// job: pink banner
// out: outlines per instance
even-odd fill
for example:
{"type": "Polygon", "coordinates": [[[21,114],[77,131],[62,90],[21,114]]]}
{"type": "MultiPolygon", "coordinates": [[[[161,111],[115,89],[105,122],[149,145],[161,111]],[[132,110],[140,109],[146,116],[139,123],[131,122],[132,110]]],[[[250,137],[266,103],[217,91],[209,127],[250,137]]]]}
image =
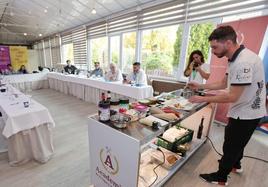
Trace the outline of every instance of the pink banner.
{"type": "Polygon", "coordinates": [[[10,58],[9,47],[7,46],[0,46],[0,70],[6,69],[8,64],[10,64],[10,58]]]}

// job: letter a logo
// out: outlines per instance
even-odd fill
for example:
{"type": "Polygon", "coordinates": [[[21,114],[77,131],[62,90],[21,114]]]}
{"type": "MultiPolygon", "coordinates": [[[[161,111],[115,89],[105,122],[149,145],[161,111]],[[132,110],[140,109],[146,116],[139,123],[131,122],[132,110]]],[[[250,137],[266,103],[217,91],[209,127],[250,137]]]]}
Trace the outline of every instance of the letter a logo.
{"type": "Polygon", "coordinates": [[[106,164],[104,165],[106,165],[112,169],[113,170],[114,170],[111,160],[110,156],[108,154],[104,163],[106,164]]]}

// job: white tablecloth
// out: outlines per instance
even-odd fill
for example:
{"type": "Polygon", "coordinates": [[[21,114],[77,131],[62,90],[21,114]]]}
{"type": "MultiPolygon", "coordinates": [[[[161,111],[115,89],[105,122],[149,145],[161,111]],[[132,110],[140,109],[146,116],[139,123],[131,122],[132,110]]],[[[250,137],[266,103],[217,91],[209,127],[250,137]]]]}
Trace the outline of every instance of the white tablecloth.
{"type": "Polygon", "coordinates": [[[153,90],[151,86],[143,86],[139,87],[133,86],[127,84],[123,84],[120,82],[107,82],[102,79],[97,79],[89,78],[73,75],[66,75],[58,73],[52,72],[48,73],[49,87],[58,91],[62,92],[66,94],[72,95],[89,102],[97,103],[100,97],[101,92],[105,91],[111,91],[114,95],[112,96],[119,97],[123,96],[137,100],[147,98],[153,96],[153,90]]]}
{"type": "Polygon", "coordinates": [[[7,150],[7,141],[6,137],[3,136],[1,132],[2,132],[5,125],[4,121],[1,115],[0,118],[0,153],[8,151],[7,150]]]}
{"type": "Polygon", "coordinates": [[[2,134],[7,138],[21,131],[25,130],[30,129],[39,125],[47,123],[52,125],[53,127],[55,124],[47,108],[42,105],[34,100],[23,94],[14,88],[10,86],[9,85],[8,91],[10,92],[6,93],[1,93],[0,96],[0,110],[2,114],[5,124],[2,134]],[[29,107],[25,108],[23,102],[24,102],[26,101],[30,102],[30,103],[29,107]],[[18,96],[16,97],[10,93],[14,93],[18,96]]]}
{"type": "MultiPolygon", "coordinates": [[[[47,108],[22,93],[10,85],[8,85],[8,92],[0,93],[0,110],[4,124],[4,126],[1,131],[2,136],[1,138],[7,141],[8,147],[9,160],[11,165],[19,165],[28,161],[34,159],[42,163],[46,162],[53,154],[53,150],[51,130],[55,125],[55,124],[47,108]],[[29,107],[25,108],[23,102],[30,102],[29,107]]],[[[2,141],[0,144],[4,145],[2,141]]]]}
{"type": "Polygon", "coordinates": [[[36,73],[32,74],[22,74],[6,75],[4,76],[3,81],[4,82],[10,83],[10,84],[21,91],[25,92],[26,91],[30,91],[45,88],[49,88],[47,77],[47,73],[36,73]]]}

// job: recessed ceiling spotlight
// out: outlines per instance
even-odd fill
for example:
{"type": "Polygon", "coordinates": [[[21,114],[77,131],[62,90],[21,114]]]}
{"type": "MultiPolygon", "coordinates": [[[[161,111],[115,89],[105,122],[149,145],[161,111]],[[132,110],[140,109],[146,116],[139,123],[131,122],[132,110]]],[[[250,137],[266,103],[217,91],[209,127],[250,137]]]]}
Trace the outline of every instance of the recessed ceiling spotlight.
{"type": "Polygon", "coordinates": [[[49,11],[46,9],[44,9],[44,13],[47,13],[49,11]]]}
{"type": "Polygon", "coordinates": [[[10,16],[14,16],[14,13],[12,12],[10,12],[10,16]]]}
{"type": "Polygon", "coordinates": [[[39,36],[40,37],[43,35],[40,33],[39,36]]]}
{"type": "Polygon", "coordinates": [[[27,33],[24,33],[24,36],[27,36],[27,33]]]}
{"type": "Polygon", "coordinates": [[[92,14],[96,14],[97,13],[95,8],[93,8],[91,12],[92,14]]]}

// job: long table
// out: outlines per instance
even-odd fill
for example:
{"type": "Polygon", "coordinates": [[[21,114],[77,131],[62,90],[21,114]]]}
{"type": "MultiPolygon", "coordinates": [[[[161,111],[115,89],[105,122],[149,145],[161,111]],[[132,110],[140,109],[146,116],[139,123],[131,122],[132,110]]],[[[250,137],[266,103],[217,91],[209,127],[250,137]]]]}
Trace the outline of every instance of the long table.
{"type": "Polygon", "coordinates": [[[35,73],[31,74],[23,74],[5,75],[3,78],[3,82],[6,82],[10,84],[21,91],[24,92],[40,89],[45,88],[49,88],[47,77],[47,73],[35,73]]]}
{"type": "Polygon", "coordinates": [[[0,111],[2,115],[0,121],[0,131],[1,129],[0,140],[1,148],[4,149],[7,143],[7,147],[10,165],[15,166],[20,165],[28,161],[33,159],[39,162],[44,163],[48,161],[53,154],[54,150],[52,142],[52,135],[51,131],[55,124],[47,108],[42,105],[29,97],[30,96],[25,95],[11,85],[7,85],[7,92],[0,92],[0,111]],[[24,102],[29,102],[29,106],[27,107],[24,106],[24,102]]]}
{"type": "Polygon", "coordinates": [[[49,84],[49,88],[62,92],[66,94],[75,96],[83,100],[93,103],[98,103],[101,93],[109,91],[112,93],[112,97],[115,98],[125,97],[137,100],[152,97],[153,95],[153,91],[152,87],[148,85],[139,87],[126,84],[122,84],[121,82],[109,82],[105,81],[101,78],[88,78],[84,76],[70,75],[66,75],[59,73],[51,72],[47,74],[49,84]]]}

